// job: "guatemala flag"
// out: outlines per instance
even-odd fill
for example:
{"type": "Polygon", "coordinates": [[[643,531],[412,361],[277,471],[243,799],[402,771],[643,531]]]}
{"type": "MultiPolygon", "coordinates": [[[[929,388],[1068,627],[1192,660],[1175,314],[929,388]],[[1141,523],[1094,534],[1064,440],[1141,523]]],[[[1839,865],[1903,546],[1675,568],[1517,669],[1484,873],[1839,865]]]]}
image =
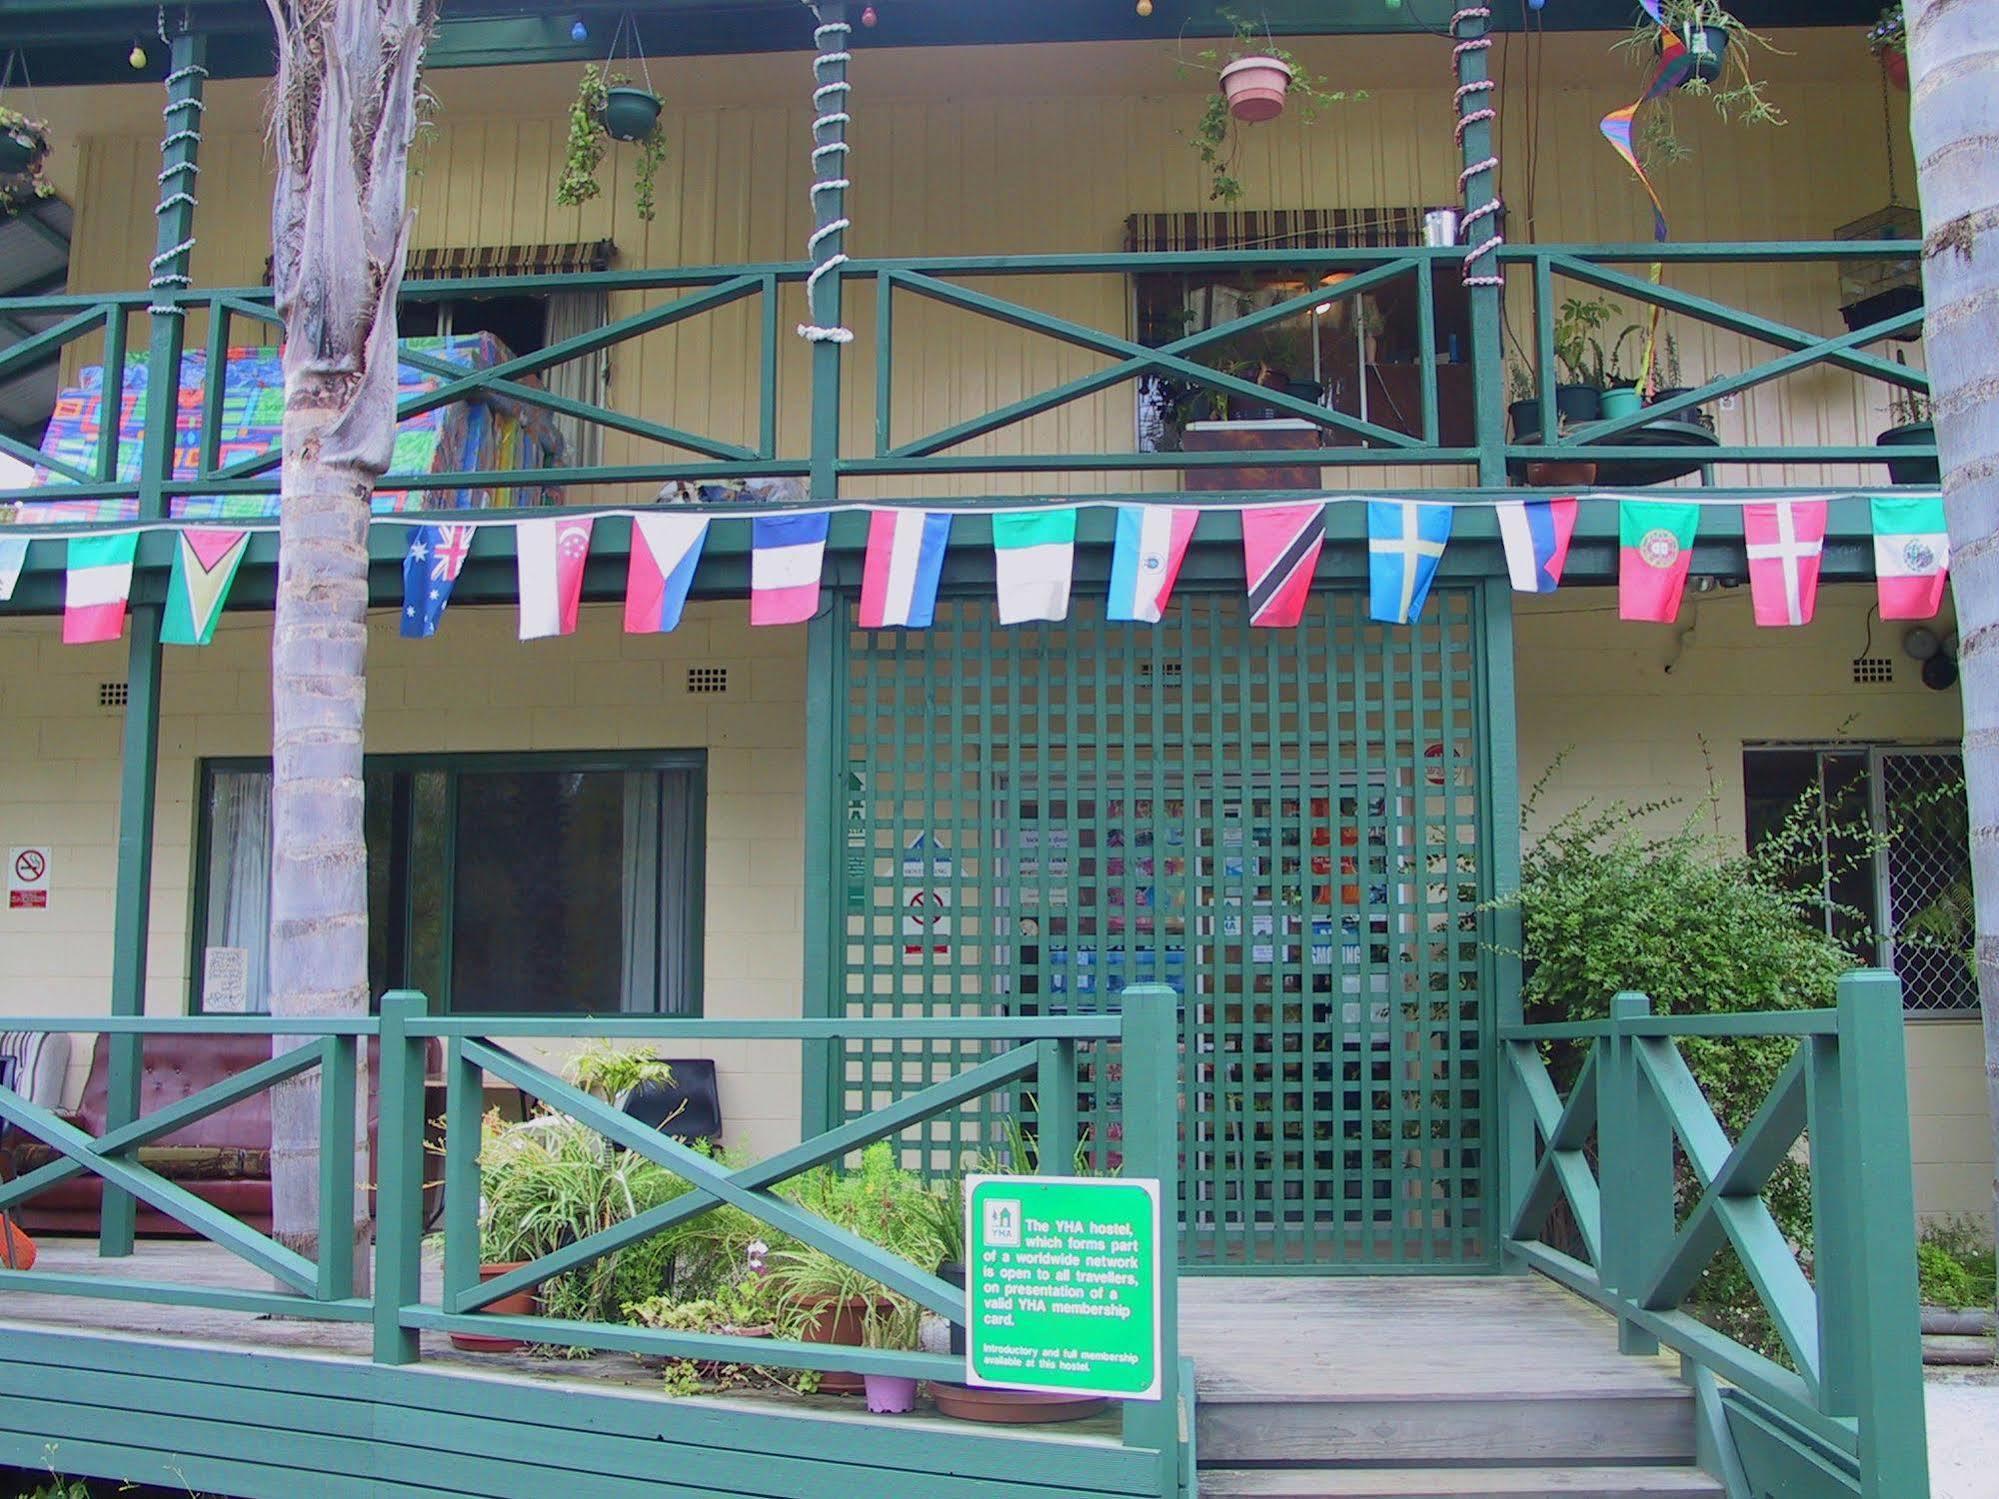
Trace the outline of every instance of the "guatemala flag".
{"type": "Polygon", "coordinates": [[[1452,506],[1409,501],[1370,501],[1368,507],[1370,615],[1376,621],[1407,624],[1419,617],[1452,528],[1452,506]]]}
{"type": "Polygon", "coordinates": [[[1578,500],[1572,497],[1540,501],[1502,501],[1494,507],[1504,547],[1512,588],[1520,593],[1552,593],[1559,586],[1578,513],[1578,500]]]}
{"type": "Polygon", "coordinates": [[[892,627],[925,628],[931,626],[951,524],[950,514],[901,509],[871,513],[860,603],[859,626],[869,629],[892,627]]]}
{"type": "Polygon", "coordinates": [[[404,565],[404,602],[399,633],[406,638],[434,637],[456,580],[467,557],[476,527],[472,525],[425,525],[412,528],[404,565]]]}
{"type": "Polygon", "coordinates": [[[1115,541],[1107,613],[1109,620],[1159,622],[1169,601],[1199,516],[1195,508],[1154,505],[1124,505],[1117,507],[1115,541]]]}

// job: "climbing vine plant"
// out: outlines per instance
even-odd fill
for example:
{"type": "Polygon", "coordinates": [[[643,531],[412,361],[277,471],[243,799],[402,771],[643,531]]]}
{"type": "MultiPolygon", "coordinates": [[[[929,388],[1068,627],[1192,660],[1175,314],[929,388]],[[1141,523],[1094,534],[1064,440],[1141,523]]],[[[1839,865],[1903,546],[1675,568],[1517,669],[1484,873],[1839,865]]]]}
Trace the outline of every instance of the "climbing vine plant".
{"type": "MultiPolygon", "coordinates": [[[[563,169],[557,183],[556,202],[573,208],[601,195],[598,175],[611,136],[603,123],[610,89],[629,86],[630,79],[592,64],[585,67],[569,111],[569,126],[563,169]]],[[[639,219],[650,223],[656,216],[657,175],[667,156],[664,124],[657,121],[648,133],[636,141],[638,161],[633,183],[634,208],[639,219]]]]}

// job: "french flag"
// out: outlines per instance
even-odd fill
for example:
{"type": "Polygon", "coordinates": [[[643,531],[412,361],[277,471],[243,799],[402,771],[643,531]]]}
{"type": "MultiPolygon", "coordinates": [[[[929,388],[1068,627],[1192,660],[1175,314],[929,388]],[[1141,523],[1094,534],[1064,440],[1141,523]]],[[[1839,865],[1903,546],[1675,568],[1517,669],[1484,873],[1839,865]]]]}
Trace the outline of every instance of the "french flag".
{"type": "Polygon", "coordinates": [[[519,602],[519,640],[572,635],[576,627],[585,567],[588,557],[593,522],[589,517],[522,520],[516,523],[517,570],[519,602]]]}
{"type": "Polygon", "coordinates": [[[1578,500],[1571,497],[1539,501],[1504,501],[1495,507],[1513,590],[1528,593],[1552,593],[1558,588],[1577,518],[1578,500]]]}
{"type": "Polygon", "coordinates": [[[753,517],[752,542],[750,623],[758,626],[800,623],[810,619],[818,610],[823,553],[829,526],[829,512],[821,511],[753,517]]]}
{"type": "Polygon", "coordinates": [[[625,634],[663,633],[674,630],[680,622],[708,530],[708,517],[699,515],[635,515],[624,617],[625,634]]]}
{"type": "Polygon", "coordinates": [[[871,514],[861,596],[859,624],[868,629],[891,627],[928,628],[933,622],[935,605],[951,524],[950,514],[898,509],[871,514]]]}

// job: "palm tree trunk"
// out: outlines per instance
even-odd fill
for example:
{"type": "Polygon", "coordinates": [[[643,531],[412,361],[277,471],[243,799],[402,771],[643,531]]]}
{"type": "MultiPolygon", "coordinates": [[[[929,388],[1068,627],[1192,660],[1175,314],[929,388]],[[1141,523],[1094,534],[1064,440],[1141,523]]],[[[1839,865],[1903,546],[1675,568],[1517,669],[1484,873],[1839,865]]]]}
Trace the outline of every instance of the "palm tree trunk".
{"type": "MultiPolygon", "coordinates": [[[[1906,7],[1912,82],[1912,130],[1924,224],[1925,339],[1950,536],[1952,585],[1959,627],[1965,766],[1976,918],[1976,963],[1995,1154],[1999,1156],[1999,133],[1994,133],[1994,100],[1999,98],[1999,36],[1989,0],[1912,0],[1906,7]]],[[[1994,1181],[1994,1222],[1999,1229],[1999,1178],[1994,1181]]]]}
{"type": "MultiPolygon", "coordinates": [[[[372,488],[390,462],[395,427],[396,313],[407,235],[407,156],[418,121],[418,74],[436,0],[267,0],[278,34],[278,74],[270,108],[277,173],[272,209],[273,284],[286,332],[279,573],[273,636],[273,825],[271,989],[273,1013],[318,1017],[367,1014],[369,998],[363,782],[368,521],[372,488]]],[[[273,1090],[273,1235],[309,1256],[317,1252],[319,1079],[312,1071],[273,1090]]],[[[355,1194],[356,1277],[367,1275],[365,1194],[355,1194]]],[[[366,1064],[357,1100],[356,1170],[365,1180],[366,1064]]],[[[277,1038],[274,1051],[299,1044],[299,1038],[277,1038]]]]}

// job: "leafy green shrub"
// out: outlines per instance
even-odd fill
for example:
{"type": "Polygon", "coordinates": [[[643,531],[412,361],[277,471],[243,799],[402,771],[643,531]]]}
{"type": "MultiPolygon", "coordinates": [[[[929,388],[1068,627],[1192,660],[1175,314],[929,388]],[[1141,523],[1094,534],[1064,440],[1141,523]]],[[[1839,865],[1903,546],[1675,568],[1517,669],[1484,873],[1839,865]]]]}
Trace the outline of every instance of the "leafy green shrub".
{"type": "Polygon", "coordinates": [[[1954,1308],[1965,1308],[1974,1304],[1972,1281],[1964,1266],[1948,1252],[1933,1243],[1918,1243],[1918,1276],[1920,1301],[1926,1305],[1954,1308]]]}
{"type": "Polygon", "coordinates": [[[1957,1308],[1992,1307],[1999,1289],[1995,1287],[1995,1258],[1991,1234],[1978,1220],[1967,1215],[1954,1215],[1926,1222],[1919,1237],[1919,1286],[1922,1303],[1957,1308]]]}

